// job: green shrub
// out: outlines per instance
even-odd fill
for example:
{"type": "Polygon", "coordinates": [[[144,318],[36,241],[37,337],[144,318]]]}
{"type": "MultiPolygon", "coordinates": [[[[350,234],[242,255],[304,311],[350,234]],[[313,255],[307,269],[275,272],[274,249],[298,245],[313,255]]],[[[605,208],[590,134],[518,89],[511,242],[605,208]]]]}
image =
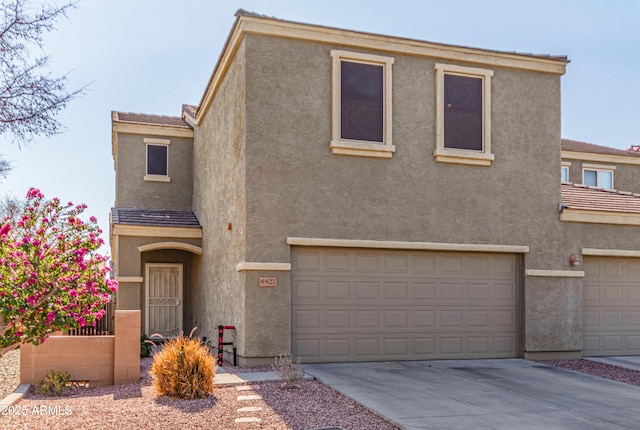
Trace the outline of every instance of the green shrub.
{"type": "Polygon", "coordinates": [[[187,399],[204,398],[213,392],[214,386],[213,381],[216,369],[215,359],[207,347],[201,344],[200,340],[181,335],[166,342],[161,350],[155,353],[150,373],[152,377],[152,383],[157,395],[167,395],[187,399]]]}
{"type": "Polygon", "coordinates": [[[63,394],[65,388],[70,381],[70,374],[65,371],[55,371],[48,373],[44,380],[38,381],[37,386],[38,391],[40,394],[54,396],[59,396],[63,394]]]}
{"type": "Polygon", "coordinates": [[[154,344],[145,333],[144,335],[141,335],[140,346],[140,357],[143,358],[150,356],[152,351],[152,348],[154,344]]]}

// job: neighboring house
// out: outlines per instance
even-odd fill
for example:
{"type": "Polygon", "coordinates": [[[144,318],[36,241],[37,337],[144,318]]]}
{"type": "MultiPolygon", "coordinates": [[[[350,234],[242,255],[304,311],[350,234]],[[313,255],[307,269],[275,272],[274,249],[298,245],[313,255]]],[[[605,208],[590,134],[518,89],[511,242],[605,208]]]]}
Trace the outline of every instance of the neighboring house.
{"type": "Polygon", "coordinates": [[[142,309],[144,333],[158,332],[168,336],[198,327],[197,335],[215,339],[218,325],[235,325],[235,342],[241,366],[271,363],[274,355],[291,352],[305,362],[524,357],[532,358],[640,354],[640,195],[571,184],[593,183],[603,188],[638,190],[640,154],[567,141],[560,137],[560,79],[569,60],[563,57],[511,53],[453,46],[285,21],[240,11],[199,105],[183,107],[182,118],[113,113],[113,149],[116,173],[116,202],[112,211],[111,240],[115,274],[120,283],[116,301],[118,309],[142,309]],[[568,182],[561,184],[559,170],[568,182]]]}

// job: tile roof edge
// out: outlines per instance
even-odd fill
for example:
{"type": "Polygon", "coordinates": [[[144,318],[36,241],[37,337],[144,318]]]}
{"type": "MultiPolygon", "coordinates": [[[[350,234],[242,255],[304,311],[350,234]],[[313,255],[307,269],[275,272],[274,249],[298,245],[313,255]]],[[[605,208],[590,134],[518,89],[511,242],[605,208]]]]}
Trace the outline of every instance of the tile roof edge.
{"type": "Polygon", "coordinates": [[[625,149],[616,148],[577,140],[565,138],[561,138],[561,150],[567,152],[584,152],[600,154],[625,156],[630,157],[640,157],[640,151],[629,148],[625,149]],[[568,149],[562,148],[562,144],[566,142],[569,145],[575,144],[584,146],[584,148],[568,149]],[[615,154],[611,153],[615,151],[615,154]]]}
{"type": "Polygon", "coordinates": [[[148,125],[152,126],[165,127],[192,128],[184,119],[182,116],[161,115],[135,112],[112,111],[112,121],[114,122],[130,124],[148,125]],[[140,120],[139,121],[133,120],[129,120],[120,118],[121,114],[127,115],[140,116],[146,116],[161,119],[181,120],[185,123],[180,125],[174,124],[164,124],[157,122],[152,122],[140,120]]]}
{"type": "Polygon", "coordinates": [[[571,183],[567,182],[563,182],[561,186],[571,187],[575,189],[588,190],[601,192],[606,194],[615,195],[619,195],[623,196],[630,197],[640,198],[640,193],[635,193],[631,191],[624,191],[613,189],[606,189],[594,186],[588,186],[590,185],[571,183]]]}

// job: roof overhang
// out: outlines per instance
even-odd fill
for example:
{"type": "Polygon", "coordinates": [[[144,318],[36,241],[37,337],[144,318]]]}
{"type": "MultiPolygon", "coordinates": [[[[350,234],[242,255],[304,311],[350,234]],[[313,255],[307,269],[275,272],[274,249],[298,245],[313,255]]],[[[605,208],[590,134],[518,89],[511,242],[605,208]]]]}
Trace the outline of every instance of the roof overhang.
{"type": "Polygon", "coordinates": [[[564,160],[577,160],[604,163],[625,164],[636,165],[640,165],[640,157],[608,154],[604,154],[588,152],[564,151],[561,151],[561,158],[564,160]]]}
{"type": "Polygon", "coordinates": [[[209,81],[196,112],[195,123],[200,124],[218,89],[244,36],[250,34],[278,37],[363,49],[421,57],[426,57],[440,60],[479,65],[487,67],[503,67],[561,75],[565,73],[569,61],[564,57],[551,57],[513,53],[442,44],[403,38],[294,22],[250,14],[238,14],[237,18],[209,81]]]}

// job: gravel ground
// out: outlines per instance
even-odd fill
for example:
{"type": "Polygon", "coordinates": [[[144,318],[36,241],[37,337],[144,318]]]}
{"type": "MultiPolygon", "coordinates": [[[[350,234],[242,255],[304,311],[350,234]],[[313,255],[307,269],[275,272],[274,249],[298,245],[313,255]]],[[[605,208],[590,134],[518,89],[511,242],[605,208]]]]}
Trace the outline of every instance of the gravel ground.
{"type": "Polygon", "coordinates": [[[0,400],[14,391],[18,387],[20,378],[19,372],[20,350],[18,349],[10,351],[0,358],[0,400]]]}
{"type": "MultiPolygon", "coordinates": [[[[299,388],[288,390],[279,388],[280,382],[273,382],[251,385],[248,390],[240,391],[236,387],[216,388],[214,394],[205,399],[188,401],[154,396],[148,372],[152,358],[142,359],[142,378],[140,383],[108,387],[76,388],[69,391],[65,396],[52,398],[30,393],[24,400],[13,407],[0,413],[0,429],[136,429],[146,427],[204,429],[212,428],[235,429],[298,429],[303,430],[339,426],[345,429],[394,430],[398,428],[317,380],[306,380],[300,383],[299,388]],[[256,395],[262,397],[242,401],[237,397],[256,395]],[[244,418],[255,422],[235,422],[244,418]]],[[[632,370],[586,360],[545,360],[540,363],[640,386],[640,371],[632,370]]],[[[9,393],[18,385],[19,353],[19,349],[6,354],[0,361],[0,398],[9,393]]],[[[260,371],[271,371],[270,367],[244,369],[225,364],[223,368],[230,373],[248,373],[260,371]]]]}
{"type": "Polygon", "coordinates": [[[640,386],[640,371],[629,369],[588,360],[540,360],[536,362],[551,366],[558,367],[583,373],[633,385],[640,386]]]}
{"type": "MultiPolygon", "coordinates": [[[[21,402],[0,414],[0,428],[4,430],[13,429],[138,429],[142,428],[201,429],[297,429],[304,430],[339,426],[345,429],[380,430],[396,430],[399,429],[355,402],[316,380],[305,380],[295,389],[280,389],[280,381],[251,385],[248,390],[240,391],[236,387],[216,388],[214,393],[206,399],[186,400],[155,396],[148,372],[151,362],[150,357],[142,360],[142,378],[140,383],[108,387],[74,388],[64,396],[52,398],[31,393],[21,402]],[[262,398],[242,400],[237,397],[257,395],[262,398]],[[235,422],[241,418],[259,420],[255,422],[235,422]]],[[[233,370],[233,366],[223,366],[233,370]]]]}

